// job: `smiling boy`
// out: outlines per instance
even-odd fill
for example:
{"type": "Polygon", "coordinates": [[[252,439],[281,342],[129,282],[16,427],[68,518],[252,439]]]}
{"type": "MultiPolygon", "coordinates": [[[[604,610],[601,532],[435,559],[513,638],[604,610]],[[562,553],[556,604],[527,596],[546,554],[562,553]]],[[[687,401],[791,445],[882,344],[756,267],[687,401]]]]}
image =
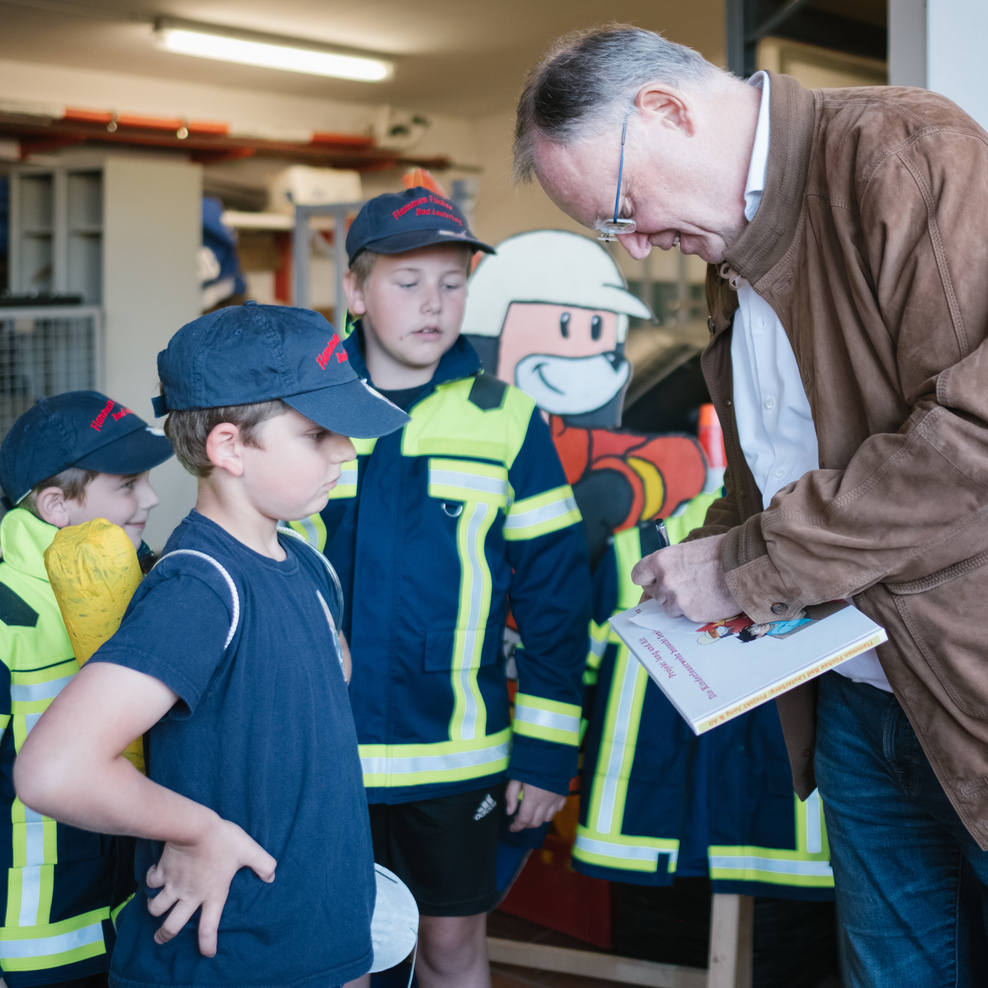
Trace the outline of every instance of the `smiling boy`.
{"type": "Polygon", "coordinates": [[[345,281],[350,311],[360,319],[345,345],[351,365],[411,416],[404,430],[375,441],[355,442],[356,453],[324,511],[303,526],[337,568],[352,607],[344,625],[355,655],[351,694],[370,809],[375,858],[407,883],[420,909],[418,979],[423,988],[488,986],[485,915],[497,899],[495,862],[499,830],[506,811],[514,831],[540,826],[559,810],[575,770],[589,610],[589,567],[578,511],[542,416],[529,396],[482,372],[476,352],[460,334],[471,254],[492,249],[475,239],[457,206],[422,187],[369,200],[353,223],[346,241],[351,266],[345,281]],[[519,685],[512,732],[502,639],[509,603],[525,644],[516,653],[519,685]]]}
{"type": "Polygon", "coordinates": [[[94,988],[105,983],[114,936],[111,913],[134,889],[129,873],[119,880],[118,863],[133,853],[113,837],[85,832],[32,811],[13,795],[12,778],[25,739],[44,709],[79,670],[44,564],[44,554],[59,529],[102,517],[121,527],[139,550],[148,514],[159,501],[149,481],[149,470],[172,456],[170,441],[124,406],[98,392],[85,391],[41,399],[15,422],[0,447],[0,480],[11,508],[0,522],[0,718],[0,860],[5,861],[0,914],[4,918],[0,941],[0,972],[8,988],[72,984],[94,988]]]}

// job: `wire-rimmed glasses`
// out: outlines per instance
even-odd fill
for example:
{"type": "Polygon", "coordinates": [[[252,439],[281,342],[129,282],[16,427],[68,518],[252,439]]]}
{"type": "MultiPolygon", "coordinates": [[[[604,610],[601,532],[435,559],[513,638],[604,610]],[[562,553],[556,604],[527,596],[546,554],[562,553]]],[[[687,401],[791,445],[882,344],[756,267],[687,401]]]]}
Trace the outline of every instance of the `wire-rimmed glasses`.
{"type": "Polygon", "coordinates": [[[623,162],[628,124],[632,111],[625,116],[622,128],[618,178],[613,219],[598,220],[596,227],[598,231],[598,242],[615,242],[618,235],[627,234],[634,232],[637,224],[633,218],[618,217],[620,204],[623,170],[623,162]]]}

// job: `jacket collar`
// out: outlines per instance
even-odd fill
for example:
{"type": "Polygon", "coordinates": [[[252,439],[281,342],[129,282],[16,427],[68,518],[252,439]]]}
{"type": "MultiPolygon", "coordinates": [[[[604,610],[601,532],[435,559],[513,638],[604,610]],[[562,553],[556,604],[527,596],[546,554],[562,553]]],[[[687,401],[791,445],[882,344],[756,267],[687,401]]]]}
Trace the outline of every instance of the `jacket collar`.
{"type": "Polygon", "coordinates": [[[815,127],[814,95],[790,77],[769,72],[770,82],[769,111],[770,130],[768,162],[764,189],[758,211],[737,240],[725,253],[725,263],[753,286],[781,260],[793,241],[800,218],[815,127]]]}
{"type": "MultiPolygon", "coordinates": [[[[482,371],[479,357],[473,345],[461,334],[450,349],[443,355],[430,382],[431,390],[448,381],[474,376],[482,371]]],[[[359,320],[344,344],[353,369],[358,376],[376,386],[370,378],[363,352],[363,330],[359,320]]]]}
{"type": "Polygon", "coordinates": [[[26,576],[49,582],[43,556],[44,552],[51,544],[59,528],[39,519],[25,508],[14,508],[6,513],[0,521],[0,549],[4,563],[26,576]]]}

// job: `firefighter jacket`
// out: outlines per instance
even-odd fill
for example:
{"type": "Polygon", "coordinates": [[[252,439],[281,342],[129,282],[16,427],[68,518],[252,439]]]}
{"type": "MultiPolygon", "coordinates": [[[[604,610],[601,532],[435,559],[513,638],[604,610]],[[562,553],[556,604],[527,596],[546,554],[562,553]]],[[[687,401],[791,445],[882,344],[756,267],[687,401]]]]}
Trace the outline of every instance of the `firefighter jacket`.
{"type": "Polygon", "coordinates": [[[3,924],[0,933],[0,969],[9,988],[69,981],[106,970],[114,935],[110,915],[132,889],[131,859],[121,854],[118,873],[118,849],[132,846],[124,841],[60,824],[27,808],[13,793],[13,760],[31,728],[78,668],[44,565],[43,554],[58,530],[19,507],[8,512],[0,523],[0,677],[4,678],[0,690],[0,866],[2,870],[3,924]]]}
{"type": "MultiPolygon", "coordinates": [[[[616,533],[611,550],[594,572],[594,615],[587,669],[589,723],[581,779],[580,819],[572,855],[573,868],[587,876],[640,885],[667,886],[677,877],[710,877],[716,893],[760,895],[791,899],[833,899],[833,880],[821,798],[816,791],[803,803],[792,793],[785,745],[775,704],[764,705],[697,737],[607,623],[610,616],[638,603],[642,590],[631,582],[630,572],[639,559],[661,546],[650,523],[616,533]]],[[[671,543],[676,543],[701,522],[714,494],[695,497],[685,514],[664,519],[671,543]]]]}
{"type": "MultiPolygon", "coordinates": [[[[531,397],[483,372],[473,347],[462,336],[442,359],[430,383],[408,409],[411,421],[400,431],[375,440],[354,440],[358,459],[347,464],[325,510],[295,527],[325,551],[339,574],[348,606],[343,624],[353,658],[351,697],[369,802],[399,803],[479,788],[506,777],[564,794],[576,772],[590,603],[589,565],[580,515],[545,424],[531,397]],[[518,680],[512,731],[503,640],[509,606],[523,641],[514,652],[518,680]]],[[[368,376],[356,331],[345,342],[350,359],[360,377],[368,376]]]]}

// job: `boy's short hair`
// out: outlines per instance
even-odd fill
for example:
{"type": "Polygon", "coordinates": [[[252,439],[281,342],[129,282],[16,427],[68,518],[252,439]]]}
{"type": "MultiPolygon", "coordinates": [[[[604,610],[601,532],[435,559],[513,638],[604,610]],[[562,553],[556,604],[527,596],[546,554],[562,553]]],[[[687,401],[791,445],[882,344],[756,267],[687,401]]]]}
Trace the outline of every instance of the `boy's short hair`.
{"type": "MultiPolygon", "coordinates": [[[[156,416],[181,412],[218,410],[218,414],[201,416],[198,426],[179,425],[181,418],[169,424],[169,433],[181,443],[189,433],[201,434],[205,423],[214,422],[210,429],[230,418],[224,417],[231,408],[281,402],[328,430],[357,438],[377,438],[403,427],[409,417],[359,378],[351,366],[339,335],[320,313],[302,308],[260,304],[251,301],[209,312],[183,327],[170,340],[167,348],[157,355],[161,394],[153,399],[156,416]]],[[[199,455],[190,453],[186,467],[198,474],[199,455]]],[[[263,412],[254,425],[278,413],[277,409],[263,412]]],[[[246,422],[255,412],[248,412],[246,422]]]]}
{"type": "Polygon", "coordinates": [[[171,441],[177,458],[186,470],[198,477],[208,477],[214,468],[208,456],[206,446],[209,434],[221,423],[231,423],[239,428],[242,439],[247,446],[258,446],[257,430],[262,423],[286,411],[289,407],[283,400],[277,399],[271,401],[249,404],[197,409],[177,410],[169,413],[164,426],[165,433],[171,441]]]}
{"type": "Polygon", "coordinates": [[[0,484],[10,504],[15,505],[47,486],[58,486],[72,500],[71,491],[83,492],[88,481],[72,474],[66,481],[63,475],[71,466],[92,472],[125,475],[144,473],[172,456],[171,445],[165,436],[123,405],[96,391],[76,391],[41,399],[17,419],[0,446],[0,484]]]}
{"type": "MultiPolygon", "coordinates": [[[[437,244],[459,243],[471,248],[493,254],[494,249],[476,238],[469,228],[464,214],[453,202],[419,185],[398,194],[383,194],[366,201],[351,225],[346,238],[346,248],[351,270],[364,252],[373,251],[379,254],[398,254],[437,244]]],[[[371,272],[369,267],[363,277],[358,273],[358,284],[371,272]]]]}
{"type": "Polygon", "coordinates": [[[71,466],[50,477],[43,480],[33,486],[31,490],[22,500],[19,505],[38,517],[41,517],[37,507],[37,496],[44,490],[55,487],[61,490],[66,500],[71,500],[85,503],[85,488],[99,475],[100,471],[71,466]]]}

